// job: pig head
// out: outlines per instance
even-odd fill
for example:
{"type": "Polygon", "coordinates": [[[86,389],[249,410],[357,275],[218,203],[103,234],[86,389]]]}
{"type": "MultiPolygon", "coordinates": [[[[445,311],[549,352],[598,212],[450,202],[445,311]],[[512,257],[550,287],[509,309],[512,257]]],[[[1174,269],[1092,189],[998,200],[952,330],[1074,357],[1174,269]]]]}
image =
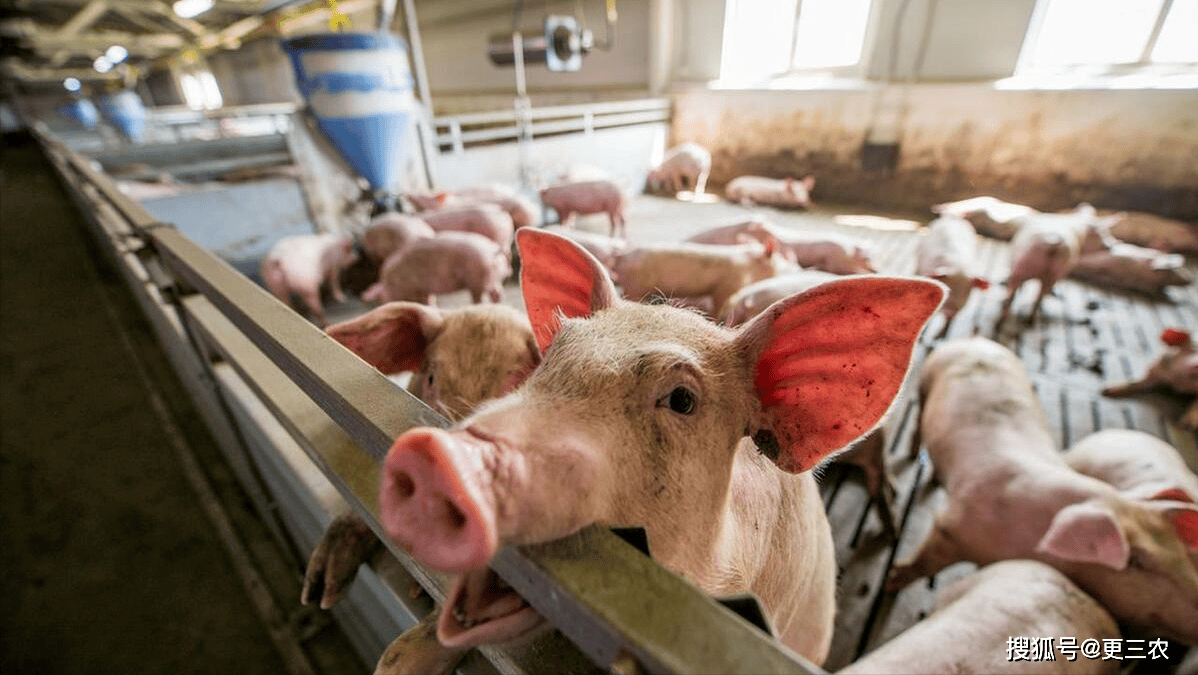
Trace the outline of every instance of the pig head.
{"type": "Polygon", "coordinates": [[[905,378],[916,337],[944,296],[941,285],[926,280],[877,278],[843,280],[779,301],[738,331],[722,328],[689,311],[666,305],[642,305],[621,300],[604,267],[581,247],[559,235],[522,229],[517,236],[523,262],[523,294],[543,362],[518,390],[483,406],[449,430],[417,428],[399,436],[384,462],[379,516],[389,536],[427,566],[457,575],[438,625],[438,638],[448,646],[510,640],[538,623],[535,612],[485,568],[500,546],[530,544],[564,537],[591,523],[646,526],[655,558],[708,593],[719,595],[750,590],[760,595],[785,644],[820,663],[830,647],[836,568],[829,528],[810,468],[871,430],[886,412],[905,378]]]}

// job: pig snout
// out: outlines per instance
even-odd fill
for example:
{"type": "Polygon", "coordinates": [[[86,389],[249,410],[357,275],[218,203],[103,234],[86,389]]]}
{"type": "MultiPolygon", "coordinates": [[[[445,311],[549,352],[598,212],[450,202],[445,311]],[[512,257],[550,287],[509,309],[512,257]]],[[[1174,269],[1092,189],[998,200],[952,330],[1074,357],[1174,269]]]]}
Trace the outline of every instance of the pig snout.
{"type": "Polygon", "coordinates": [[[485,470],[486,443],[467,434],[450,434],[439,429],[419,428],[404,433],[395,441],[385,461],[380,492],[380,517],[387,534],[416,558],[430,567],[448,573],[479,569],[486,566],[498,548],[498,532],[494,505],[484,497],[479,483],[485,470]]]}

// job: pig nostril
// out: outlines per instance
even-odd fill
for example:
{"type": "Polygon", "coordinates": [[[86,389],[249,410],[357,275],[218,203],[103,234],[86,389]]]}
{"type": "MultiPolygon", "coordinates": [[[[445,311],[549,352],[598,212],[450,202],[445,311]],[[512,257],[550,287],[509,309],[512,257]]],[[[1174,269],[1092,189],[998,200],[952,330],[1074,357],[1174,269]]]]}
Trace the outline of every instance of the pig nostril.
{"type": "Polygon", "coordinates": [[[406,500],[412,497],[415,492],[415,484],[409,473],[403,472],[396,475],[394,480],[395,488],[401,500],[406,500]]]}
{"type": "Polygon", "coordinates": [[[460,530],[465,527],[467,520],[465,515],[456,505],[451,502],[447,502],[449,521],[451,526],[455,531],[460,530]]]}

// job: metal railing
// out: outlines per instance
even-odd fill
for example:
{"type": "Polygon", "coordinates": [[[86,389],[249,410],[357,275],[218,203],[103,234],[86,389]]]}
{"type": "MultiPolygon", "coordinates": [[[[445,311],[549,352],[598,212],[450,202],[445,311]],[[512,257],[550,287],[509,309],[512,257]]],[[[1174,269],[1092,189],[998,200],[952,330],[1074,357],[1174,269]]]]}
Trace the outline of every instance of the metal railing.
{"type": "MultiPolygon", "coordinates": [[[[445,600],[446,579],[424,568],[386,539],[378,522],[379,463],[396,436],[415,425],[445,425],[445,420],[234,269],[131,201],[105,176],[42,129],[37,135],[78,203],[99,213],[97,236],[107,240],[131,285],[154,291],[139,298],[154,325],[165,326],[171,349],[191,349],[193,357],[204,362],[219,354],[271,412],[351,506],[383,540],[399,562],[438,603],[445,600]],[[192,330],[206,346],[197,354],[187,337],[192,330]]],[[[513,645],[480,648],[496,670],[506,673],[590,672],[597,665],[614,672],[694,673],[822,673],[763,632],[673,574],[605,528],[593,526],[569,538],[545,544],[502,549],[492,565],[496,572],[559,630],[513,645]]]]}

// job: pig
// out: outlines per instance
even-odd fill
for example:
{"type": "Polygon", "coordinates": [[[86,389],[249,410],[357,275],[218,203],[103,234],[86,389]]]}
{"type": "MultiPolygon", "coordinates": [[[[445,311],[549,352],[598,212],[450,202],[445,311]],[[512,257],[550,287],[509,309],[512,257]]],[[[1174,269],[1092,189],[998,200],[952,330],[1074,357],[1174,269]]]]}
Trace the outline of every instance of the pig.
{"type": "Polygon", "coordinates": [[[345,302],[345,296],[341,288],[340,273],[355,261],[357,256],[352,237],[346,234],[330,233],[284,237],[276,242],[260,264],[260,275],[269,291],[285,304],[290,306],[293,293],[300,297],[314,322],[321,327],[327,324],[320,295],[321,284],[327,283],[335,302],[345,302]]]}
{"type": "MultiPolygon", "coordinates": [[[[1151,365],[1141,379],[1107,386],[1102,391],[1103,395],[1110,397],[1124,397],[1146,392],[1158,386],[1162,385],[1180,394],[1192,396],[1198,395],[1198,356],[1190,333],[1186,331],[1170,328],[1163,331],[1160,338],[1167,348],[1151,365]]],[[[1198,430],[1198,398],[1194,399],[1179,420],[1181,426],[1191,430],[1198,430]]]]}
{"type": "Polygon", "coordinates": [[[610,180],[590,180],[581,182],[563,183],[540,189],[540,197],[545,206],[556,211],[563,226],[572,228],[576,216],[602,213],[606,213],[610,220],[610,236],[625,239],[626,235],[624,211],[626,207],[626,198],[620,187],[610,180]]]}
{"type": "Polygon", "coordinates": [[[1120,491],[1154,495],[1169,493],[1171,497],[1180,501],[1198,502],[1198,476],[1184,461],[1177,449],[1159,438],[1141,431],[1126,429],[1105,429],[1086,436],[1068,449],[1064,456],[1070,467],[1082,474],[1096,478],[1113,486],[1120,491]]]}
{"type": "Polygon", "coordinates": [[[637,301],[656,291],[668,298],[710,299],[713,316],[720,316],[725,310],[728,300],[742,287],[756,281],[773,276],[784,268],[784,261],[775,255],[776,248],[752,243],[729,246],[682,243],[678,244],[650,244],[628,249],[618,256],[612,269],[627,298],[637,301]]]}
{"type": "Polygon", "coordinates": [[[672,148],[665,153],[663,160],[659,165],[649,171],[646,180],[647,191],[656,193],[665,192],[675,194],[689,188],[696,194],[703,193],[711,167],[711,152],[695,142],[686,142],[672,148]]]}
{"type": "Polygon", "coordinates": [[[724,325],[731,327],[738,326],[760,313],[775,302],[789,296],[838,278],[838,275],[818,270],[809,270],[803,269],[782,274],[751,283],[741,288],[729,299],[723,312],[720,317],[724,325]]]}
{"type": "Polygon", "coordinates": [[[935,205],[930,208],[935,214],[962,217],[969,221],[975,228],[977,232],[988,237],[1008,241],[1013,238],[1020,224],[1019,219],[1038,213],[1035,209],[1024,205],[1001,201],[991,196],[982,196],[958,201],[935,205]]]}
{"type": "Polygon", "coordinates": [[[982,565],[1008,559],[1033,559],[1051,565],[1100,602],[1122,624],[1192,644],[1198,643],[1198,573],[1190,556],[1198,546],[1198,508],[1192,502],[1175,500],[1172,493],[1144,496],[1121,492],[1111,485],[1073,470],[1056,447],[1044,413],[1019,358],[1010,350],[983,337],[943,342],[923,364],[919,392],[922,407],[919,430],[933,464],[935,476],[947,490],[947,502],[915,557],[893,567],[886,587],[893,591],[962,559],[982,565]]]}
{"type": "Polygon", "coordinates": [[[610,270],[621,253],[625,250],[627,245],[625,241],[595,233],[588,232],[559,225],[551,225],[543,228],[544,231],[553,232],[570,239],[584,247],[606,267],[610,270]]]}
{"type": "Polygon", "coordinates": [[[457,232],[468,232],[484,236],[497,244],[506,255],[510,251],[514,229],[513,218],[505,211],[495,204],[483,203],[442,209],[422,213],[421,217],[436,233],[457,232]]]}
{"type": "Polygon", "coordinates": [[[1180,254],[1163,253],[1159,250],[1122,242],[1109,233],[1109,229],[1090,228],[1086,233],[1078,260],[1069,273],[1070,277],[1109,287],[1139,292],[1159,298],[1165,297],[1164,289],[1169,286],[1185,286],[1192,282],[1185,271],[1185,258],[1180,254]]]}
{"type": "Polygon", "coordinates": [[[812,268],[836,274],[845,275],[871,273],[876,271],[866,249],[842,237],[823,235],[809,235],[786,228],[767,224],[765,230],[780,242],[780,251],[783,256],[804,268],[812,268]]]}
{"type": "Polygon", "coordinates": [[[714,227],[691,236],[684,240],[686,242],[719,245],[732,245],[744,243],[748,241],[756,241],[764,245],[769,240],[773,239],[775,244],[780,247],[781,243],[774,234],[770,225],[765,219],[755,217],[751,219],[728,225],[714,227]]]}
{"type": "Polygon", "coordinates": [[[438,624],[438,638],[446,647],[504,641],[537,627],[537,614],[485,567],[500,547],[554,540],[590,525],[644,525],[656,560],[717,597],[750,590],[760,596],[783,644],[819,664],[828,655],[835,604],[835,563],[830,530],[810,468],[870,430],[885,413],[901,386],[920,330],[943,298],[943,286],[929,280],[878,278],[840,280],[779,302],[737,332],[715,325],[694,313],[667,305],[643,305],[621,300],[605,268],[584,249],[559,235],[528,229],[518,232],[524,300],[543,361],[513,393],[487,404],[449,429],[415,428],[398,437],[383,462],[379,517],[389,537],[427,567],[455,576],[438,624]]]}
{"type": "Polygon", "coordinates": [[[445,232],[432,237],[414,241],[403,252],[391,256],[383,263],[379,281],[364,292],[361,298],[368,302],[411,301],[429,304],[433,296],[468,289],[474,303],[481,303],[484,295],[492,302],[501,302],[503,282],[512,272],[508,259],[508,252],[486,237],[469,232],[445,232]]]}
{"type": "Polygon", "coordinates": [[[1117,212],[1109,210],[1099,209],[1096,214],[1101,217],[1114,217],[1110,228],[1111,234],[1117,239],[1126,243],[1147,247],[1170,253],[1198,253],[1198,226],[1188,223],[1142,212],[1128,211],[1117,212]]]}
{"type": "Polygon", "coordinates": [[[815,184],[815,178],[811,175],[799,180],[790,177],[778,179],[756,176],[740,176],[730,181],[725,187],[725,194],[728,200],[748,206],[756,204],[760,205],[791,208],[807,208],[811,205],[810,194],[815,184]]]}
{"type": "Polygon", "coordinates": [[[496,205],[508,213],[516,229],[539,224],[538,208],[531,200],[504,186],[487,186],[429,193],[411,192],[404,195],[418,211],[430,211],[488,203],[496,205]]]}
{"type": "Polygon", "coordinates": [[[1011,304],[1020,287],[1029,280],[1038,280],[1040,287],[1028,318],[1029,323],[1034,322],[1044,297],[1050,293],[1055,283],[1067,275],[1077,262],[1083,240],[1088,229],[1103,226],[1104,222],[1096,220],[1094,207],[1084,204],[1073,212],[1066,214],[1048,214],[1038,213],[1016,218],[1018,229],[1012,241],[1010,250],[1011,270],[1007,282],[1008,292],[1003,302],[995,328],[996,333],[1008,317],[1011,304]]]}
{"type": "MultiPolygon", "coordinates": [[[[414,303],[396,302],[383,305],[355,319],[330,326],[326,333],[385,374],[414,373],[407,390],[449,420],[460,420],[486,400],[499,397],[519,385],[540,361],[540,352],[525,316],[506,305],[482,305],[446,311],[414,303]]],[[[382,545],[367,524],[354,514],[338,516],[326,530],[310,557],[301,594],[303,604],[319,603],[326,610],[345,596],[361,564],[369,560],[382,545]]],[[[397,639],[379,661],[378,672],[447,673],[466,650],[443,648],[420,629],[424,622],[397,639]]],[[[431,620],[435,630],[435,612],[431,620]]]]}
{"type": "Polygon", "coordinates": [[[394,212],[384,212],[374,217],[362,235],[362,244],[368,258],[377,262],[382,262],[395,253],[404,249],[417,239],[432,237],[436,233],[426,222],[419,218],[394,212]]]}
{"type": "Polygon", "coordinates": [[[985,289],[989,287],[989,281],[971,273],[974,266],[977,242],[974,227],[964,218],[952,216],[942,216],[929,223],[917,246],[916,274],[935,279],[945,284],[949,289],[949,294],[941,310],[944,317],[944,324],[935,339],[940,339],[946,335],[955,316],[966,304],[974,288],[985,289]]]}
{"type": "Polygon", "coordinates": [[[995,562],[939,592],[936,612],[841,670],[841,675],[924,675],[962,673],[1003,673],[1099,675],[1119,671],[1120,660],[1082,657],[1076,648],[1088,640],[1115,640],[1122,636],[1111,614],[1055,568],[1030,559],[995,562]],[[1009,659],[1008,639],[1021,636],[1051,640],[1054,660],[1009,659]],[[1056,652],[1061,636],[1075,639],[1074,659],[1070,660],[1065,652],[1056,652]]]}

